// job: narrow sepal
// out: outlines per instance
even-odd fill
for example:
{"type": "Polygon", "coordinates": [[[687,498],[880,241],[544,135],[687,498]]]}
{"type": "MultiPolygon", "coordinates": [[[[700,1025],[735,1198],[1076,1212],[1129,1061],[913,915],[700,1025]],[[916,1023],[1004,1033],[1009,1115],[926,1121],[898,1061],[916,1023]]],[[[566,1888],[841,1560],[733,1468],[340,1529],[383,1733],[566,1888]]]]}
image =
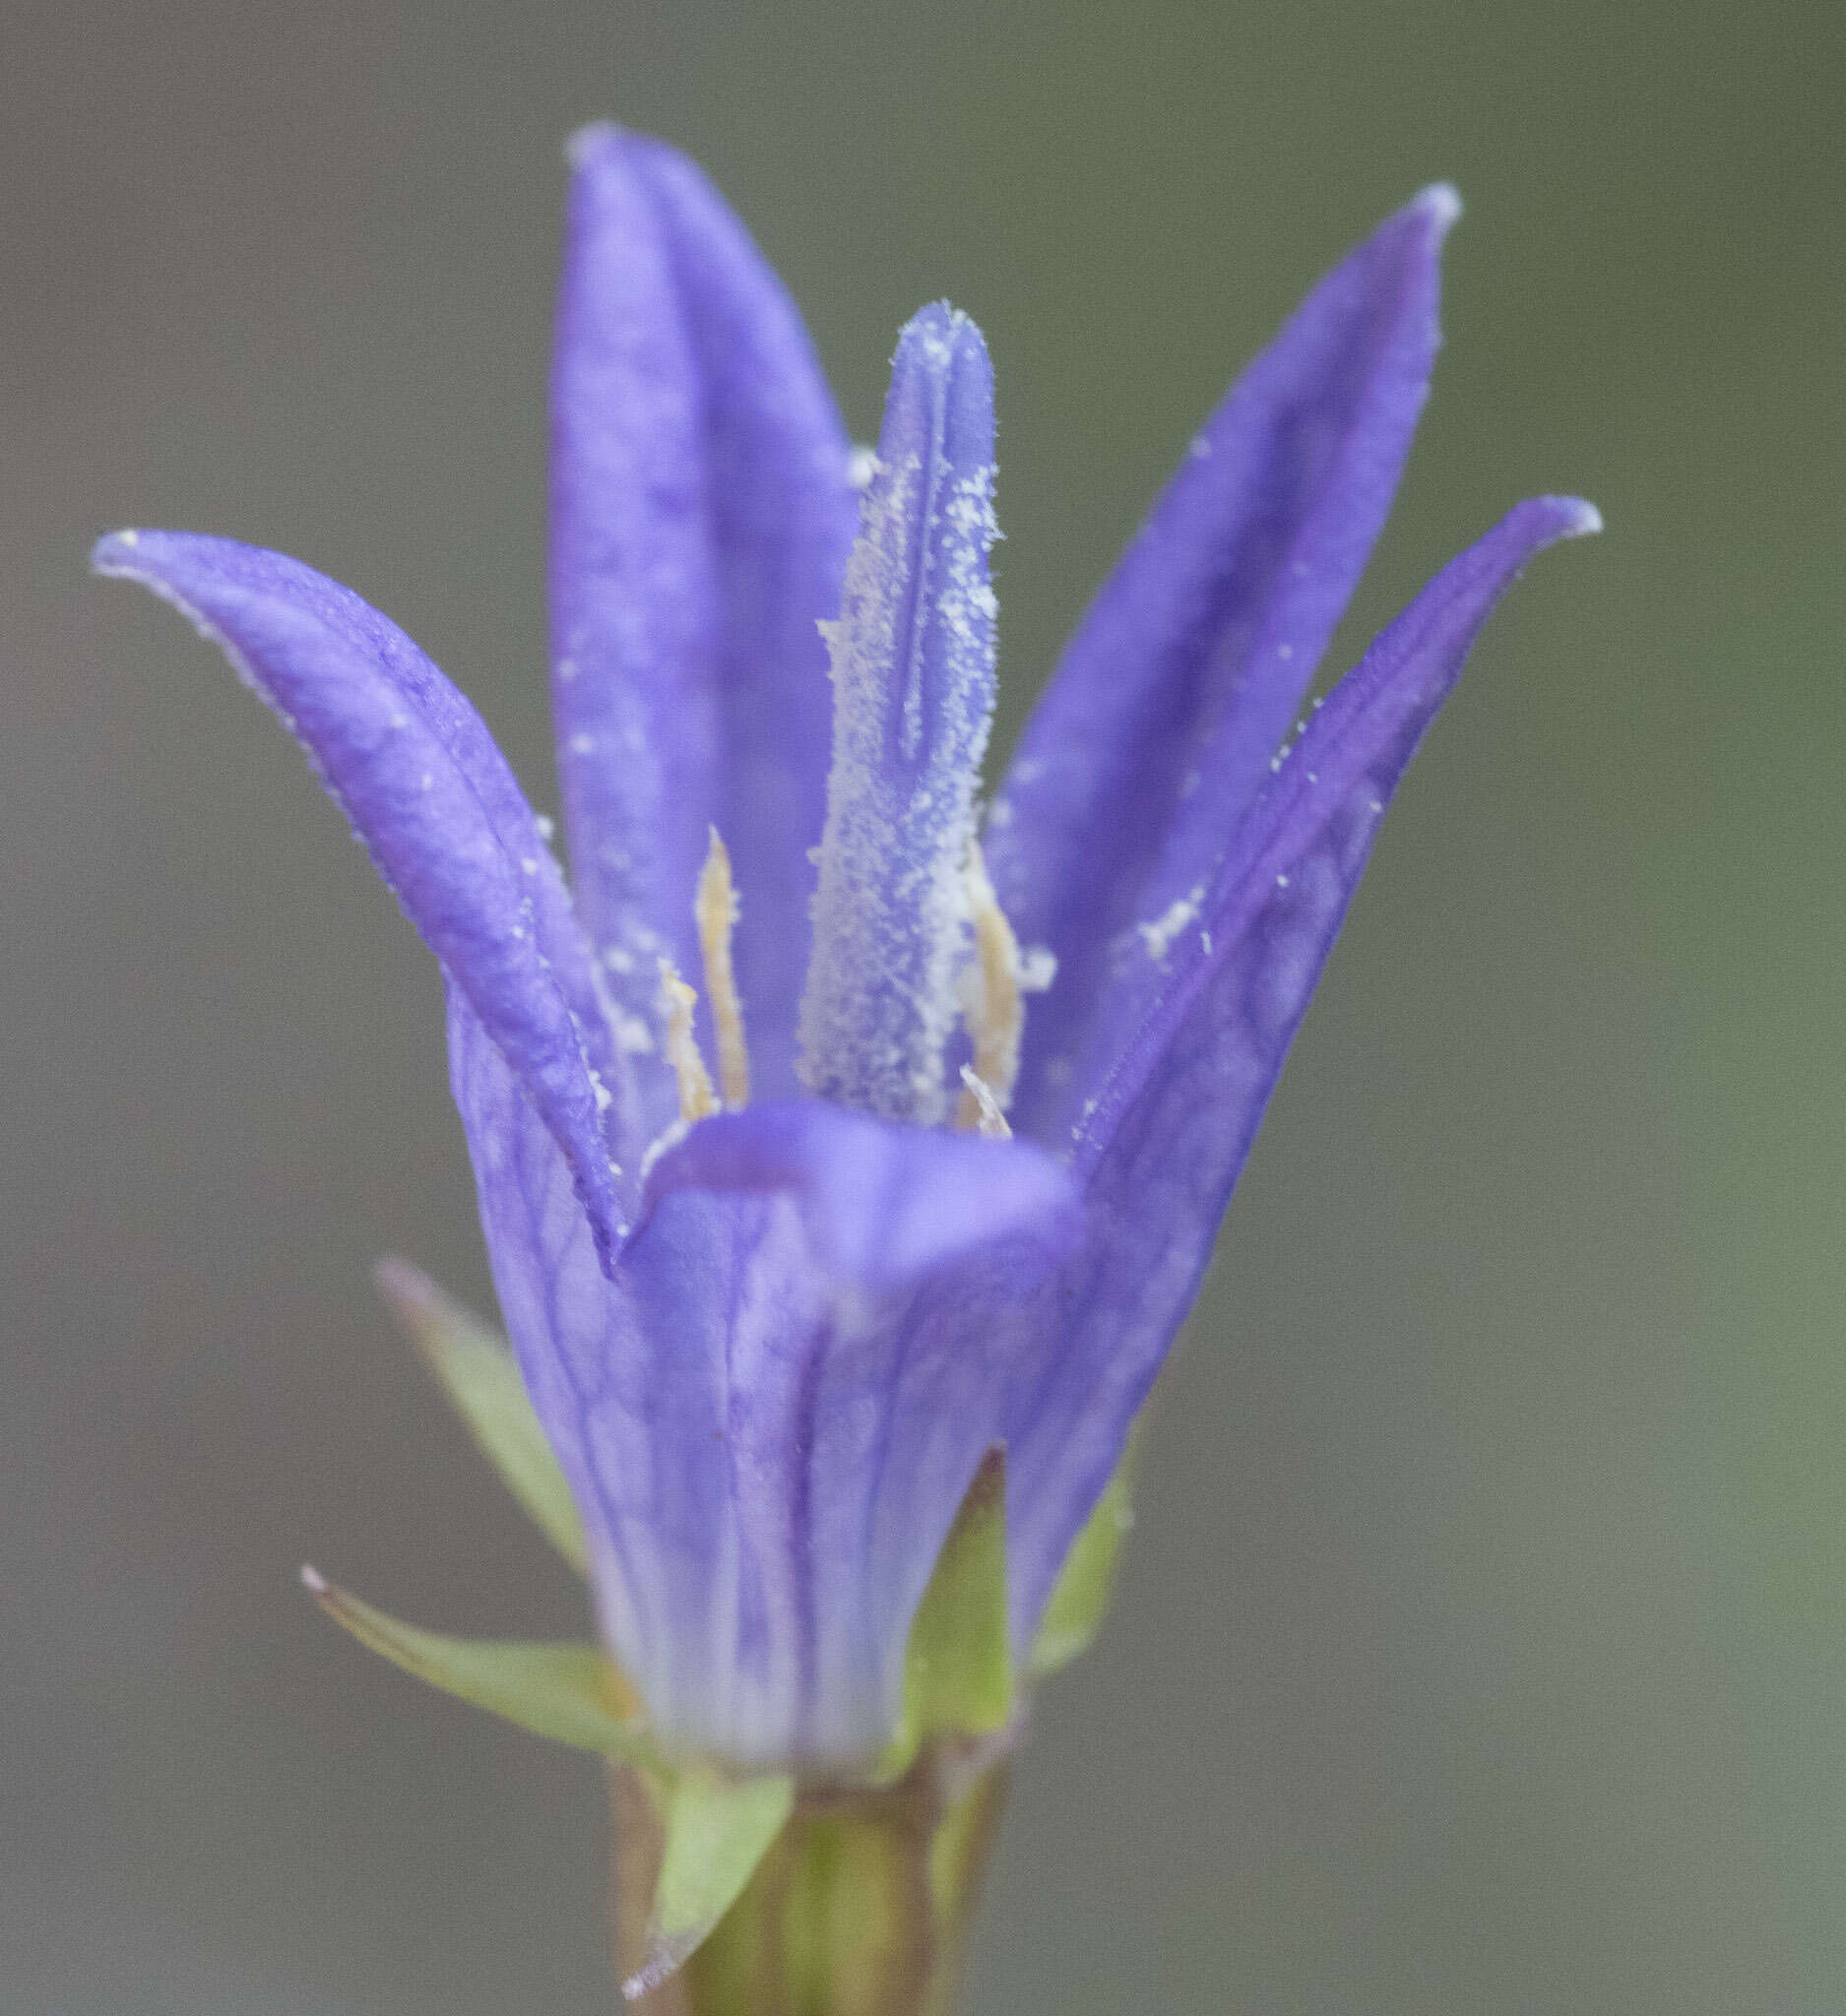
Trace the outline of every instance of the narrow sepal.
{"type": "Polygon", "coordinates": [[[1123,1457],[1065,1556],[1038,1626],[1028,1663],[1030,1676],[1036,1680],[1050,1676],[1087,1651],[1099,1632],[1113,1599],[1120,1555],[1133,1523],[1132,1486],[1141,1438],[1138,1427],[1131,1434],[1123,1457]]]}
{"type": "Polygon", "coordinates": [[[907,1647],[903,1719],[898,1734],[878,1775],[882,1780],[902,1775],[925,1742],[942,1735],[975,1736],[1004,1729],[1014,1707],[1014,1681],[1008,1636],[1004,1454],[996,1447],[985,1457],[956,1515],[912,1623],[907,1647]]]}
{"type": "Polygon", "coordinates": [[[293,733],[406,911],[499,1048],[564,1154],[605,1263],[624,1225],[618,1177],[605,1141],[604,1115],[610,1106],[618,1140],[629,1121],[627,1060],[615,1050],[598,996],[588,949],[557,869],[519,786],[477,713],[407,635],[349,590],[285,555],[205,536],[130,530],[99,540],[92,559],[98,573],[138,581],[186,615],[293,733]]]}
{"type": "Polygon", "coordinates": [[[405,1624],[327,1581],[310,1567],[302,1568],[302,1582],[321,1607],[362,1644],[424,1682],[549,1739],[624,1761],[645,1764],[657,1762],[651,1739],[639,1720],[639,1706],[623,1678],[599,1647],[568,1643],[465,1640],[405,1624]]]}
{"type": "Polygon", "coordinates": [[[624,1996],[635,2001],[657,1988],[685,1963],[740,1895],[790,1818],[795,1802],[794,1779],[786,1775],[741,1779],[729,1779],[701,1767],[690,1767],[673,1778],[668,1791],[664,1849],[649,1926],[647,1958],[640,1969],[621,1984],[624,1996]]]}
{"type": "Polygon", "coordinates": [[[408,1262],[391,1255],[379,1262],[373,1274],[378,1288],[423,1362],[505,1485],[561,1555],[580,1575],[586,1572],[585,1541],[576,1502],[531,1403],[514,1356],[506,1342],[408,1262]]]}

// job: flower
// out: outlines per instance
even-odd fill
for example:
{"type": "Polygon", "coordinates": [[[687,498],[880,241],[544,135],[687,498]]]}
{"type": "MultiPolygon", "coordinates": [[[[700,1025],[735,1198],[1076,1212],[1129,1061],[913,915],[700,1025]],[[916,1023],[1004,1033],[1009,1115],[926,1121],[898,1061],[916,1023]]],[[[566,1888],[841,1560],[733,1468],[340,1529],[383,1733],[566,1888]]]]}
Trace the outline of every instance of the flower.
{"type": "Polygon", "coordinates": [[[187,613],[292,730],[444,970],[452,1071],[499,1300],[533,1404],[579,1503],[601,1629],[666,1747],[748,1770],[852,1774],[887,1745],[900,1713],[906,1636],[957,1512],[990,1450],[1004,1451],[1007,1623],[1019,1663],[1196,1290],[1217,1226],[1394,787],[1503,587],[1535,550],[1598,523],[1579,500],[1526,501],[1434,578],[1303,725],[1296,713],[1389,507],[1436,348],[1437,249],[1458,206],[1441,187],[1417,198],[1326,278],[1210,419],[1076,633],[983,822],[977,798],[994,693],[993,391],[980,332],[945,304],[925,308],[901,335],[876,457],[854,455],[794,306],[737,220],[691,162],[660,143],[600,127],[576,141],[552,398],[552,690],[571,884],[480,717],[402,632],[350,592],[289,558],[210,536],[126,531],[99,542],[96,568],[140,581],[187,613]]]}

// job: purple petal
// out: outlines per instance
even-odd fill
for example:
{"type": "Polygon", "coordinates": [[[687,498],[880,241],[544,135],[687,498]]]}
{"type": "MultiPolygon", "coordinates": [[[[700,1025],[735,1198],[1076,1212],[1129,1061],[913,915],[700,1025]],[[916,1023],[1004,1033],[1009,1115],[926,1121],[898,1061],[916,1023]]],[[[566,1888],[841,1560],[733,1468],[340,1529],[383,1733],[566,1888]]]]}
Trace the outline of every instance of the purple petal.
{"type": "Polygon", "coordinates": [[[835,701],[832,762],[820,857],[812,960],[800,1011],[801,1076],[809,1091],[889,1119],[932,1124],[944,1111],[944,1046],[957,1019],[956,976],[965,952],[969,907],[965,872],[974,829],[974,796],[994,702],[994,612],[987,553],[994,536],[992,374],[980,333],[967,318],[939,303],[922,311],[901,334],[877,457],[848,573],[840,621],[829,629],[835,701]]]}
{"type": "Polygon", "coordinates": [[[660,1158],[647,1178],[641,1226],[677,1190],[699,1188],[715,1194],[785,1192],[796,1198],[817,1259],[838,1279],[873,1293],[890,1294],[990,1239],[1075,1233],[1076,1189],[1062,1166],[1031,1144],[902,1128],[817,1101],[768,1104],[712,1116],[660,1158]]]}
{"type": "MultiPolygon", "coordinates": [[[[660,953],[697,974],[692,896],[712,824],[728,842],[742,901],[734,954],[760,1095],[793,1093],[793,1031],[808,947],[812,850],[820,836],[829,733],[826,661],[816,622],[834,613],[857,518],[846,437],[796,308],[739,222],[693,163],[661,143],[598,126],[576,139],[552,380],[552,683],[562,800],[580,905],[629,1028],[653,1026],[660,953]]],[[[658,1132],[675,1112],[669,1073],[649,1071],[649,1125],[658,1132]]]]}
{"type": "Polygon", "coordinates": [[[1253,809],[1197,916],[1178,936],[1163,993],[1113,1066],[1078,1130],[1074,1157],[1094,1219],[1109,1228],[1064,1276],[1041,1318],[1042,1336],[1007,1403],[1015,1619],[1023,1640],[1035,1622],[1064,1550],[1114,1467],[1129,1425],[1194,1295],[1226,1204],[1398,779],[1456,679],[1480,627],[1521,565],[1548,543],[1600,529],[1594,508],[1570,498],[1540,498],[1521,505],[1447,566],[1389,626],[1326,702],[1253,809]]]}
{"type": "Polygon", "coordinates": [[[589,952],[554,863],[515,779],[477,713],[405,634],[351,592],[287,557],[221,538],[158,532],[123,532],[100,540],[92,559],[98,573],[137,580],[175,606],[224,651],[239,673],[295,735],[386,881],[501,1050],[568,1160],[578,1193],[605,1253],[623,1229],[617,1178],[605,1138],[604,1106],[612,1101],[621,1119],[627,1079],[594,990],[589,952]]]}
{"type": "Polygon", "coordinates": [[[1026,730],[989,823],[986,847],[996,890],[1023,945],[1048,947],[1057,958],[1057,980],[1029,1016],[1013,1124],[1043,1141],[1056,1137],[1080,1094],[1071,1072],[1094,1002],[1110,985],[1147,995],[1159,982],[1145,961],[1112,972],[1114,944],[1137,920],[1155,920],[1208,880],[1219,855],[1261,782],[1363,569],[1386,515],[1426,397],[1435,346],[1439,245],[1460,208],[1452,190],[1436,186],[1400,212],[1320,283],[1211,417],[1085,618],[1026,730]]]}
{"type": "Polygon", "coordinates": [[[609,1281],[599,1271],[561,1160],[463,999],[451,994],[451,1073],[473,1153],[488,1248],[504,1316],[534,1402],[581,1504],[603,1629],[669,1740],[752,1768],[861,1763],[886,1741],[897,1714],[909,1621],[972,1474],[998,1432],[1004,1366],[988,1310],[1054,1263],[1075,1232],[1072,1187],[1038,1151],[895,1128],[817,1104],[752,1109],[704,1121],[660,1159],[648,1187],[648,1209],[609,1281]]]}

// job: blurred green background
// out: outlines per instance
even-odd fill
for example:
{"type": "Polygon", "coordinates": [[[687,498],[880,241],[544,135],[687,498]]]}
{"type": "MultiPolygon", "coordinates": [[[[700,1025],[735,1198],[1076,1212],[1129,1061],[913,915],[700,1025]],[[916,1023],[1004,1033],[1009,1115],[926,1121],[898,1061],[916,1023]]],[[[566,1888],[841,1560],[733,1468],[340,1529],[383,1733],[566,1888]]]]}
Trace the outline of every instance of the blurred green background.
{"type": "Polygon", "coordinates": [[[485,1300],[469,1176],[445,1091],[435,972],[280,732],[179,622],[82,570],[91,536],[127,521],[223,531],[302,554],[392,611],[477,699],[542,804],[551,798],[541,673],[542,393],[565,133],[604,113],[667,134],[705,159],[791,280],[861,435],[900,320],[944,291],[985,324],[1000,374],[1003,654],[1011,720],[1198,417],[1320,270],[1424,181],[1452,177],[1471,206],[1450,257],[1446,355],[1400,507],[1338,657],[1517,495],[1572,487],[1602,504],[1609,536],[1544,559],[1496,622],[1393,816],[1234,1210],[1205,1301],[1168,1380],[1119,1609],[1102,1647],[1043,1699],[1002,1843],[972,1980],[979,2012],[1822,2013],[1846,2006],[1846,1361],[1842,1334],[1846,414],[1840,129],[1846,28],[1834,3],[933,4],[13,3],[0,67],[0,631],[6,1144],[0,1200],[0,2006],[91,2016],[496,2016],[604,2010],[605,1818],[595,1769],[419,1691],[338,1637],[293,1585],[304,1556],[402,1612],[461,1630],[573,1632],[579,1600],[481,1471],[372,1301],[365,1270],[389,1246],[485,1300]]]}

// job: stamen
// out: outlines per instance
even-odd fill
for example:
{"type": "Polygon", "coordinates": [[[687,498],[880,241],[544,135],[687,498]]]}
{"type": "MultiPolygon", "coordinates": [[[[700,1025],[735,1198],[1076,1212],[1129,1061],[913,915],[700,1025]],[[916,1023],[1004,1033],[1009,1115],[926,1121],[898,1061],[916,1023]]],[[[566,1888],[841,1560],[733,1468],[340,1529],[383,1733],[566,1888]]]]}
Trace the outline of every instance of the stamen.
{"type": "Polygon", "coordinates": [[[739,910],[727,850],[715,826],[710,829],[708,853],[697,884],[695,914],[716,1039],[719,1078],[725,1104],[734,1109],[747,1105],[750,1092],[750,1068],[741,1005],[733,973],[732,943],[739,910]]]}
{"type": "Polygon", "coordinates": [[[1012,1131],[990,1087],[969,1064],[963,1064],[960,1074],[964,1089],[957,1125],[964,1131],[976,1131],[988,1138],[1010,1139],[1012,1131]],[[972,1110],[972,1121],[965,1116],[972,1110]]]}
{"type": "Polygon", "coordinates": [[[1024,1019],[1021,962],[1017,940],[992,888],[978,840],[970,843],[965,873],[976,953],[964,1004],[964,1022],[974,1046],[972,1069],[963,1072],[964,1088],[958,1106],[957,1125],[964,1131],[995,1132],[987,1123],[988,1103],[997,1118],[1009,1102],[1018,1074],[1024,1019]]]}
{"type": "Polygon", "coordinates": [[[698,997],[696,990],[682,979],[668,957],[660,959],[660,1004],[665,1023],[665,1051],[676,1078],[681,1118],[684,1123],[693,1123],[717,1111],[720,1105],[706,1063],[698,1047],[692,1023],[698,997]]]}

